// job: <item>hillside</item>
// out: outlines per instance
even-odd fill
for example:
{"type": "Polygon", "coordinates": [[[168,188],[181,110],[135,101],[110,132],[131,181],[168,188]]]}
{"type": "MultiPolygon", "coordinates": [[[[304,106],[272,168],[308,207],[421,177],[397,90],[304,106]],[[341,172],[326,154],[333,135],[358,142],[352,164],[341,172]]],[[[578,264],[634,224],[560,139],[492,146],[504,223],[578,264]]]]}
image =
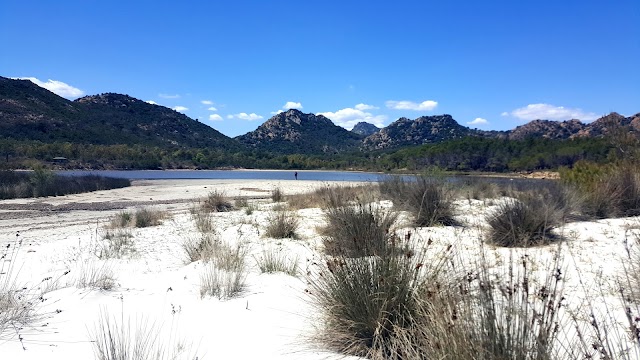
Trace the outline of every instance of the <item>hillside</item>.
{"type": "Polygon", "coordinates": [[[376,126],[370,123],[364,122],[358,122],[353,128],[351,131],[359,135],[364,136],[366,137],[378,132],[381,129],[376,126]]]}
{"type": "Polygon", "coordinates": [[[448,114],[443,115],[429,116],[425,116],[412,120],[405,118],[401,118],[376,133],[371,135],[364,139],[363,144],[363,148],[370,150],[386,149],[440,142],[450,140],[457,139],[476,134],[476,132],[459,124],[448,114]]]}
{"type": "Polygon", "coordinates": [[[240,142],[251,148],[281,154],[329,154],[359,149],[362,137],[334,124],[331,120],[321,115],[306,114],[294,109],[275,115],[253,131],[235,138],[240,142]]]}
{"type": "Polygon", "coordinates": [[[72,101],[63,98],[26,80],[16,80],[0,77],[0,138],[11,138],[15,140],[36,140],[44,142],[65,142],[102,145],[121,144],[143,144],[164,147],[208,147],[230,149],[240,149],[239,144],[210,127],[166,107],[155,105],[124,95],[110,93],[85,97],[72,101]]]}

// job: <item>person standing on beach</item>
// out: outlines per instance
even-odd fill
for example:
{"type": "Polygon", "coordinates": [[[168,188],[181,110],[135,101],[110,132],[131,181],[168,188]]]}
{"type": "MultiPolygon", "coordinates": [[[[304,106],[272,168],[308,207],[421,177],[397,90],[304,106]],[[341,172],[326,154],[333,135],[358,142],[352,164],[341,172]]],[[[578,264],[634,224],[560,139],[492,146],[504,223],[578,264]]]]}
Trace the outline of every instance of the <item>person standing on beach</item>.
{"type": "Polygon", "coordinates": [[[295,180],[297,180],[298,176],[298,172],[297,171],[295,172],[294,173],[295,180]]]}

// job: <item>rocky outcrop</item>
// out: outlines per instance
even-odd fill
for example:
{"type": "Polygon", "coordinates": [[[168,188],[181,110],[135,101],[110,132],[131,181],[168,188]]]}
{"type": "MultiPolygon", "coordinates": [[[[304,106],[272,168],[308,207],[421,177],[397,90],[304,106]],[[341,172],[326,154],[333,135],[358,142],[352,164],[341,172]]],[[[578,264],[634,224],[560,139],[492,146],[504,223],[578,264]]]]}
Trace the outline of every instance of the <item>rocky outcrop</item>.
{"type": "Polygon", "coordinates": [[[360,136],[334,124],[331,120],[321,115],[307,114],[295,109],[291,109],[274,116],[260,126],[256,130],[235,138],[241,143],[252,148],[278,153],[289,154],[335,153],[344,151],[357,149],[360,143],[360,136]]]}
{"type": "Polygon", "coordinates": [[[463,126],[459,124],[448,114],[443,115],[429,116],[425,116],[412,120],[403,117],[376,133],[371,135],[364,139],[363,146],[366,149],[390,149],[405,146],[426,144],[461,138],[466,136],[475,134],[475,131],[463,126]]]}
{"type": "Polygon", "coordinates": [[[364,122],[359,122],[353,127],[352,132],[365,137],[369,136],[380,131],[380,128],[370,123],[364,122]]]}

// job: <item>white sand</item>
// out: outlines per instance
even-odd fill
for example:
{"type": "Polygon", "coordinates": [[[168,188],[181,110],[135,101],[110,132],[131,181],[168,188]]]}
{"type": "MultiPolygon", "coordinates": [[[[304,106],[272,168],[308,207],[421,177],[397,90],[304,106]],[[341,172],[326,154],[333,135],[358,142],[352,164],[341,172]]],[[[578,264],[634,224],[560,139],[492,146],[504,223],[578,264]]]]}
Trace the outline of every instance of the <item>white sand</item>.
{"type": "MultiPolygon", "coordinates": [[[[275,240],[263,236],[272,202],[269,198],[272,189],[281,188],[285,194],[302,193],[330,183],[303,181],[210,180],[162,180],[137,182],[129,188],[43,199],[20,199],[0,201],[0,250],[19,239],[23,241],[14,263],[19,268],[17,283],[26,284],[28,288],[55,289],[44,294],[39,310],[44,316],[30,327],[0,335],[0,359],[94,359],[89,333],[94,329],[102,311],[115,317],[164,329],[162,343],[179,343],[180,339],[202,358],[271,359],[325,359],[336,355],[312,347],[308,339],[314,328],[316,317],[306,295],[304,275],[321,257],[321,239],[315,228],[324,223],[321,209],[306,209],[298,211],[303,226],[299,240],[275,240]],[[248,287],[240,297],[222,301],[211,297],[201,298],[199,288],[200,276],[204,265],[199,262],[186,264],[181,245],[185,239],[198,235],[188,210],[195,201],[213,190],[223,191],[229,197],[247,197],[258,208],[249,216],[242,210],[214,215],[214,222],[225,240],[231,243],[240,242],[250,245],[248,287]],[[119,210],[34,211],[27,208],[35,204],[53,209],[66,204],[130,202],[133,210],[139,202],[150,208],[166,210],[171,216],[159,226],[132,230],[136,251],[120,259],[98,260],[95,251],[105,232],[105,226],[119,210]],[[269,247],[276,247],[298,259],[302,275],[297,278],[283,274],[261,274],[253,258],[269,247]],[[114,271],[117,287],[109,291],[75,287],[76,279],[90,268],[106,265],[114,271]],[[5,210],[20,206],[26,207],[21,210],[5,210]]],[[[638,219],[617,219],[604,221],[572,223],[559,230],[568,238],[566,256],[570,274],[566,289],[567,297],[576,304],[585,296],[585,286],[579,284],[580,278],[591,289],[601,271],[609,282],[620,267],[624,238],[629,224],[638,224],[638,219]]],[[[423,239],[433,239],[435,246],[443,247],[452,244],[464,254],[475,252],[484,226],[481,216],[492,208],[482,201],[457,201],[460,218],[468,225],[463,228],[445,227],[418,229],[416,235],[423,239]]],[[[553,246],[527,250],[531,257],[550,259],[553,246]]],[[[505,259],[509,253],[508,249],[489,249],[505,259]]],[[[607,301],[616,301],[615,291],[607,288],[607,301]]]]}

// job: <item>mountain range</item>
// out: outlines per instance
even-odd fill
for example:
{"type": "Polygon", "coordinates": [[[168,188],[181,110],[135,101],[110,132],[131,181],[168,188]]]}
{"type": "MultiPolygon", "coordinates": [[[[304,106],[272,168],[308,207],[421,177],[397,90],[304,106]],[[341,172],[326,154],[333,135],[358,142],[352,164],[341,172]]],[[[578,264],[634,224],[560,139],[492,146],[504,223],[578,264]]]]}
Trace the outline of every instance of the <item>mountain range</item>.
{"type": "Polygon", "coordinates": [[[83,97],[72,101],[63,98],[27,80],[18,80],[0,77],[0,139],[33,140],[44,142],[64,142],[94,144],[144,144],[161,147],[206,148],[228,151],[254,150],[280,154],[333,154],[354,151],[387,150],[457,139],[472,136],[520,140],[532,137],[555,139],[569,139],[581,137],[599,137],[608,133],[613,127],[628,126],[631,132],[640,133],[640,113],[627,117],[613,113],[587,124],[575,119],[565,121],[535,120],[507,131],[484,131],[463,126],[456,122],[450,114],[422,116],[415,119],[401,118],[381,129],[371,124],[359,123],[350,131],[336,125],[329,119],[321,115],[309,114],[293,109],[275,115],[253,131],[231,139],[210,127],[174,110],[120,94],[108,93],[83,97]]]}

